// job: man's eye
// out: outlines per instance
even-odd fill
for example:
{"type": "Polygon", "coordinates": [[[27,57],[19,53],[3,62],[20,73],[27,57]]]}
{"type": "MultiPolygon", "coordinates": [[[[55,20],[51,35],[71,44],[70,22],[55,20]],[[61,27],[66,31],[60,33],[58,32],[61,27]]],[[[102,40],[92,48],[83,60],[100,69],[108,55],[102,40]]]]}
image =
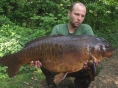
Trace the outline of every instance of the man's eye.
{"type": "Polygon", "coordinates": [[[82,17],[85,17],[83,14],[82,17]]]}

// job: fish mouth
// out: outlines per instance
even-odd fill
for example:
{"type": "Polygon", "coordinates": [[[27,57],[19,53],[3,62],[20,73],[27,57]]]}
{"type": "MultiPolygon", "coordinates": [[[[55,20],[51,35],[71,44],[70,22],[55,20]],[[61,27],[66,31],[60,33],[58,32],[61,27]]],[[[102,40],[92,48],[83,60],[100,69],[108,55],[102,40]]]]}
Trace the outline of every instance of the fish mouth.
{"type": "Polygon", "coordinates": [[[116,53],[116,49],[114,49],[110,52],[109,53],[108,58],[110,58],[116,53]]]}

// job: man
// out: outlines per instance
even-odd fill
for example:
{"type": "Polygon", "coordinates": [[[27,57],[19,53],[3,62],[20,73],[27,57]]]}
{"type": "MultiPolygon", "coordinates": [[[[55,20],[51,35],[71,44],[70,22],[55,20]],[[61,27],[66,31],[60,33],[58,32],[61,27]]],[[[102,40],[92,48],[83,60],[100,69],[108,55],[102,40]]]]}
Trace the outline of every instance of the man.
{"type": "MultiPolygon", "coordinates": [[[[52,31],[51,35],[60,34],[69,36],[74,35],[78,35],[85,34],[94,35],[94,34],[91,27],[90,26],[86,24],[82,24],[82,23],[84,20],[86,13],[86,9],[85,5],[79,2],[77,2],[73,3],[70,7],[70,8],[68,12],[69,20],[68,24],[60,24],[55,26],[52,31]]],[[[75,77],[74,84],[75,82],[76,88],[88,88],[90,83],[91,83],[90,75],[89,75],[87,62],[85,62],[84,67],[85,68],[80,71],[73,73],[68,74],[67,77],[75,77]]],[[[48,85],[53,85],[53,80],[54,74],[48,71],[42,67],[41,69],[44,74],[46,77],[46,78],[48,85]]],[[[43,65],[39,62],[41,61],[37,61],[33,62],[32,60],[31,64],[35,65],[36,69],[37,67],[41,67],[43,65]]],[[[100,61],[95,61],[96,63],[96,68],[97,66],[99,62],[100,61]]],[[[97,68],[98,70],[100,69],[98,68],[97,68]]]]}

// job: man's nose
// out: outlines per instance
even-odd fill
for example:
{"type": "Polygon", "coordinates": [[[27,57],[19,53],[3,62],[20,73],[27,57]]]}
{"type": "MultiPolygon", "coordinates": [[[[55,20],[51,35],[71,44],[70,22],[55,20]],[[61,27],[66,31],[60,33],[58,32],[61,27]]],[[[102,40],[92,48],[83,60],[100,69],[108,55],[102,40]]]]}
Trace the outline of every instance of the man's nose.
{"type": "Polygon", "coordinates": [[[77,18],[78,21],[79,19],[79,22],[82,18],[82,16],[80,14],[77,18]]]}

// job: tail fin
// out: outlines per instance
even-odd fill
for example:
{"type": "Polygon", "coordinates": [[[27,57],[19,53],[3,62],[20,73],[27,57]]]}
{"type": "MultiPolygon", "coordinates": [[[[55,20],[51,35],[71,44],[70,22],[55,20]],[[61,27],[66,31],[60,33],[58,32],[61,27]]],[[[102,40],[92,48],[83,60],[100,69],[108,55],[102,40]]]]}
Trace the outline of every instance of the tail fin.
{"type": "Polygon", "coordinates": [[[9,66],[8,67],[7,71],[10,78],[16,75],[16,74],[19,70],[21,66],[22,65],[18,65],[18,64],[14,62],[15,63],[13,63],[9,66]]]}
{"type": "Polygon", "coordinates": [[[12,63],[14,58],[14,54],[9,54],[11,55],[7,55],[0,58],[0,65],[7,66],[8,66],[12,63]]]}
{"type": "Polygon", "coordinates": [[[18,59],[14,57],[16,57],[15,54],[9,54],[11,55],[4,56],[0,58],[0,64],[4,66],[8,66],[8,67],[7,71],[10,78],[14,76],[15,76],[19,69],[20,69],[21,65],[16,62],[15,59],[18,59]]]}

